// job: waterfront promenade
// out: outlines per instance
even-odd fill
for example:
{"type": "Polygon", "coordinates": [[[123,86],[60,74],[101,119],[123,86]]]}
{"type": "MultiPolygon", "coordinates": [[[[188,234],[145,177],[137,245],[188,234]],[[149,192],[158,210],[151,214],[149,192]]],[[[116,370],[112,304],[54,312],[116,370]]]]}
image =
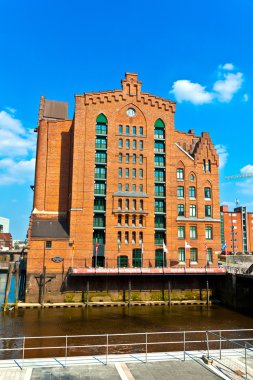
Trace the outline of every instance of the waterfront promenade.
{"type": "Polygon", "coordinates": [[[0,380],[64,380],[76,380],[80,379],[91,380],[107,379],[114,380],[158,380],[162,379],[175,380],[185,379],[190,380],[196,379],[197,380],[221,379],[228,380],[253,379],[253,358],[248,359],[247,373],[245,367],[244,358],[235,350],[229,350],[226,354],[224,358],[220,359],[217,351],[210,352],[212,359],[212,364],[206,365],[202,359],[204,352],[202,351],[187,352],[184,360],[184,352],[166,352],[149,354],[147,363],[145,362],[146,358],[143,354],[121,355],[112,355],[108,357],[108,364],[105,366],[105,357],[101,356],[79,357],[68,358],[67,363],[64,358],[40,359],[27,359],[24,361],[0,361],[0,380]],[[18,367],[19,363],[24,365],[22,370],[18,367]],[[7,363],[10,367],[6,368],[7,363]]]}

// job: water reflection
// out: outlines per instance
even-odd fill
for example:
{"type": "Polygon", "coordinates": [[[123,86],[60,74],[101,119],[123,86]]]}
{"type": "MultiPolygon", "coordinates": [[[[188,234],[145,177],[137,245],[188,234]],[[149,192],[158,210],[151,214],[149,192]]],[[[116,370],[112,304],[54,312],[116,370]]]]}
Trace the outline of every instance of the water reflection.
{"type": "Polygon", "coordinates": [[[167,306],[143,307],[91,308],[38,309],[33,309],[19,310],[6,313],[1,313],[0,324],[0,334],[5,337],[22,336],[60,335],[117,333],[157,331],[198,330],[251,328],[253,324],[253,318],[219,306],[213,306],[208,308],[204,306],[189,306],[177,305],[170,308],[167,306]]]}

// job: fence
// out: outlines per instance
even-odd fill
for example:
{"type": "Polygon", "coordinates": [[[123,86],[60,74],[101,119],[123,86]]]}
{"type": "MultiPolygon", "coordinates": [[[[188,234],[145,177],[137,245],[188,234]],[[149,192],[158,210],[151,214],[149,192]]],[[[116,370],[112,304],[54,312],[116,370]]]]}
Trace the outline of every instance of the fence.
{"type": "Polygon", "coordinates": [[[175,352],[180,352],[182,361],[195,354],[202,354],[206,353],[207,357],[215,356],[221,358],[229,352],[236,350],[237,354],[245,358],[245,371],[247,374],[247,360],[249,355],[253,355],[253,335],[253,329],[242,329],[238,330],[186,331],[157,332],[114,334],[87,335],[24,337],[1,338],[0,343],[0,359],[13,359],[20,368],[24,367],[25,360],[29,358],[53,358],[64,367],[71,364],[71,358],[79,358],[79,365],[83,363],[88,356],[96,356],[101,363],[107,365],[111,355],[125,354],[134,357],[141,353],[141,362],[148,362],[154,353],[175,352]]]}

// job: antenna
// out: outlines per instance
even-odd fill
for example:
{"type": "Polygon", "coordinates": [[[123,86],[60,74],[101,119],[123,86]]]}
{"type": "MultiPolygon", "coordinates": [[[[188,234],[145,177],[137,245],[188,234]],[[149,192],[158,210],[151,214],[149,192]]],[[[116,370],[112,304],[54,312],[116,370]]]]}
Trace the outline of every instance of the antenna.
{"type": "Polygon", "coordinates": [[[235,205],[238,206],[239,205],[239,201],[236,197],[235,201],[235,205]]]}

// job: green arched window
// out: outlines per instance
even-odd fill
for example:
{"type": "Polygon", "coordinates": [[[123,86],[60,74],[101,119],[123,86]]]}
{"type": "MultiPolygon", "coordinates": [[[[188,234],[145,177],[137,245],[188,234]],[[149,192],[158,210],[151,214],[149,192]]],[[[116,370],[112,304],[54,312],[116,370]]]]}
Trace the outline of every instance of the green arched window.
{"type": "Polygon", "coordinates": [[[165,137],[165,127],[164,123],[161,119],[157,119],[154,126],[155,128],[155,139],[164,139],[165,137]]]}
{"type": "Polygon", "coordinates": [[[96,121],[96,134],[99,135],[106,135],[107,133],[107,119],[104,114],[101,113],[97,118],[96,121]]]}

